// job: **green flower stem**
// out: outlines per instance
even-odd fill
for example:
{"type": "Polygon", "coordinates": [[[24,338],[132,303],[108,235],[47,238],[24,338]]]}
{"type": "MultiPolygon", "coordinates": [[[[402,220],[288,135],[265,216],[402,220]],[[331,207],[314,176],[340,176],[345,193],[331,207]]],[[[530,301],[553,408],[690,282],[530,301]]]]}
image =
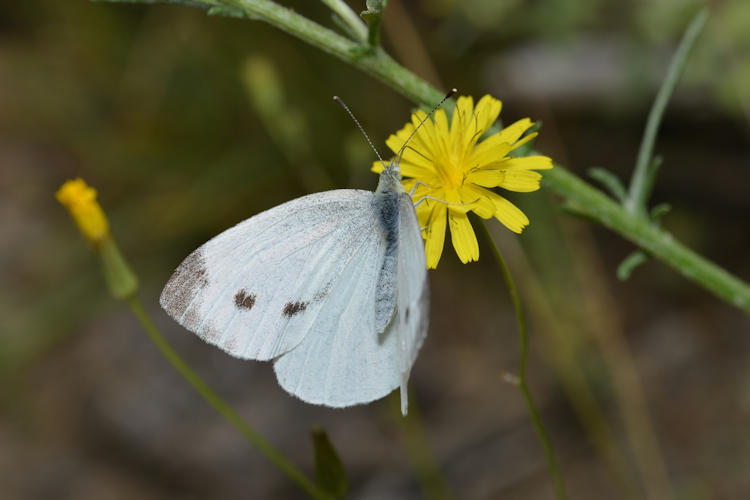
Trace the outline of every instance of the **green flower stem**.
{"type": "Polygon", "coordinates": [[[178,372],[189,382],[198,393],[255,447],[305,492],[310,497],[317,500],[327,500],[331,498],[267,441],[255,430],[234,410],[212,390],[204,380],[200,378],[169,344],[145,311],[137,298],[133,296],[126,299],[133,312],[157,347],[178,372]]]}
{"type": "Polygon", "coordinates": [[[527,382],[528,348],[528,335],[525,317],[518,292],[508,267],[483,220],[480,220],[478,225],[485,239],[490,246],[493,256],[500,270],[509,292],[514,308],[519,329],[521,349],[518,378],[518,386],[522,393],[533,425],[545,454],[550,475],[553,481],[553,486],[558,499],[566,499],[567,495],[562,475],[559,469],[550,437],[542,422],[540,414],[535,404],[527,382]]]}
{"type": "Polygon", "coordinates": [[[652,166],[652,158],[655,141],[664,112],[684,70],[691,50],[708,18],[708,9],[704,7],[697,13],[688,27],[667,71],[667,75],[656,97],[648,117],[631,182],[628,195],[624,203],[626,210],[635,215],[645,215],[647,200],[652,187],[653,179],[649,179],[649,170],[657,168],[652,166]]]}
{"type": "MultiPolygon", "coordinates": [[[[650,252],[656,257],[698,285],[709,290],[721,298],[750,314],[750,286],[674,240],[670,234],[658,228],[646,218],[630,213],[601,192],[562,167],[558,165],[553,170],[545,171],[543,181],[544,186],[560,194],[581,213],[607,227],[650,252]]],[[[440,101],[444,94],[396,62],[379,48],[369,55],[362,55],[361,46],[269,0],[221,0],[221,4],[240,9],[250,17],[267,22],[307,42],[376,77],[411,100],[422,105],[431,106],[440,101]]],[[[216,5],[217,1],[203,1],[207,5],[216,5]]],[[[448,100],[444,106],[450,109],[451,105],[448,100]]]]}

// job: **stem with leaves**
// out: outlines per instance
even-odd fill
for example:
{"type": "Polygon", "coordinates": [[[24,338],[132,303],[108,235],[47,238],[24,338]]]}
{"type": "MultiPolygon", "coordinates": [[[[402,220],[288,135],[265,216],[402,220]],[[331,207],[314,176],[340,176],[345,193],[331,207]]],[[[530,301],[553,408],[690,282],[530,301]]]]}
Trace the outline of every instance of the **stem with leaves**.
{"type": "MultiPolygon", "coordinates": [[[[565,198],[568,208],[618,233],[625,238],[648,251],[651,256],[660,260],[696,284],[710,291],[723,300],[745,311],[750,313],[750,286],[718,266],[678,242],[669,234],[648,218],[633,214],[607,196],[560,165],[556,165],[554,169],[545,171],[542,184],[565,198]]],[[[197,0],[205,7],[225,6],[241,12],[247,17],[264,21],[325,51],[379,79],[406,97],[423,106],[430,106],[439,101],[444,94],[396,62],[378,46],[370,51],[362,51],[362,45],[346,38],[296,13],[269,0],[197,0]]],[[[451,109],[451,103],[447,100],[444,107],[451,109]]]]}
{"type": "Polygon", "coordinates": [[[628,194],[624,202],[625,209],[635,215],[645,216],[647,200],[651,190],[659,162],[654,162],[652,158],[655,141],[664,112],[671,97],[683,72],[692,48],[708,18],[708,8],[701,8],[688,27],[667,71],[667,75],[660,88],[649,114],[637,158],[628,194]]]}

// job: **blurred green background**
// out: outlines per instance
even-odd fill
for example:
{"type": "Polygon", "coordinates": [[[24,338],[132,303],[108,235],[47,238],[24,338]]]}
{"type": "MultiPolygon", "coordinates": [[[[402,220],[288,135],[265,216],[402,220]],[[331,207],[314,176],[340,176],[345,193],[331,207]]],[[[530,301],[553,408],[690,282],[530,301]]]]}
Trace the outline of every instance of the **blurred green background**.
{"type": "MultiPolygon", "coordinates": [[[[351,499],[420,498],[420,489],[403,448],[409,437],[387,401],[342,411],[310,406],[289,397],[276,383],[269,364],[238,361],[205,344],[169,320],[156,304],[159,291],[181,259],[211,236],[256,213],[303,194],[335,187],[374,188],[377,178],[368,170],[374,155],[331,96],[342,96],[383,153],[385,139],[408,119],[412,104],[379,82],[263,23],[217,17],[187,7],[28,0],[0,2],[0,318],[0,495],[4,498],[299,498],[299,492],[209,408],[163,360],[125,307],[109,298],[92,254],[52,194],[64,180],[80,176],[96,187],[115,234],[142,281],[141,298],[177,349],[272,442],[309,472],[313,468],[309,426],[321,423],[337,447],[351,477],[351,499]]],[[[647,262],[625,283],[614,278],[615,267],[633,248],[618,236],[564,215],[554,194],[544,191],[511,198],[529,214],[532,224],[519,238],[498,226],[492,228],[522,289],[532,331],[531,381],[573,499],[642,498],[741,499],[750,491],[750,318],[657,263],[647,262]]],[[[582,176],[590,166],[605,166],[627,181],[649,108],[682,32],[701,1],[536,0],[390,1],[384,21],[384,45],[397,59],[433,84],[478,97],[488,92],[503,100],[505,124],[527,116],[544,123],[536,147],[582,176]]],[[[432,272],[432,328],[412,373],[413,392],[440,467],[457,498],[552,498],[544,461],[516,387],[504,380],[517,369],[517,332],[508,298],[485,245],[479,263],[463,266],[448,248],[437,271],[432,272]]],[[[677,238],[745,280],[750,280],[750,1],[711,1],[711,16],[666,116],[656,149],[665,159],[652,200],[674,206],[663,223],[677,238]]],[[[330,13],[321,2],[296,0],[284,4],[333,29],[330,13]]],[[[365,2],[348,2],[357,12],[365,2]]]]}

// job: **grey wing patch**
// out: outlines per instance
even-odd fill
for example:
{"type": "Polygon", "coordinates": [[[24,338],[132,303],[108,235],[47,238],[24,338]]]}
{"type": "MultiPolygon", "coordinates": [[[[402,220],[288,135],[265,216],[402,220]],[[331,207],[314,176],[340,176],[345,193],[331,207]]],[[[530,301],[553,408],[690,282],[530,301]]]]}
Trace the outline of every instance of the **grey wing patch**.
{"type": "Polygon", "coordinates": [[[399,231],[399,194],[389,191],[385,191],[376,194],[373,201],[377,213],[377,217],[380,233],[384,242],[384,254],[376,285],[375,308],[375,327],[378,334],[383,333],[393,318],[397,300],[397,266],[399,231]]]}
{"type": "Polygon", "coordinates": [[[209,283],[206,265],[201,247],[188,256],[173,273],[162,292],[160,299],[161,306],[174,318],[180,320],[195,301],[199,299],[199,294],[209,283]]]}

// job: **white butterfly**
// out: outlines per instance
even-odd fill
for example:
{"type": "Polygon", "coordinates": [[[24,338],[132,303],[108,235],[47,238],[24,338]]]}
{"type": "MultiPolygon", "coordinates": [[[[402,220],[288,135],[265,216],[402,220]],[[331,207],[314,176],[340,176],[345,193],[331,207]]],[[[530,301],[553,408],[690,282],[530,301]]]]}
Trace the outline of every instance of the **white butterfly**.
{"type": "Polygon", "coordinates": [[[333,407],[345,407],[377,400],[400,386],[402,413],[407,411],[407,380],[428,328],[428,287],[423,239],[411,198],[402,186],[397,158],[384,169],[375,192],[345,189],[324,192],[301,197],[251,217],[207,242],[187,257],[176,270],[161,293],[160,303],[170,316],[208,342],[241,359],[272,360],[278,383],[288,392],[307,402],[333,407]]]}

